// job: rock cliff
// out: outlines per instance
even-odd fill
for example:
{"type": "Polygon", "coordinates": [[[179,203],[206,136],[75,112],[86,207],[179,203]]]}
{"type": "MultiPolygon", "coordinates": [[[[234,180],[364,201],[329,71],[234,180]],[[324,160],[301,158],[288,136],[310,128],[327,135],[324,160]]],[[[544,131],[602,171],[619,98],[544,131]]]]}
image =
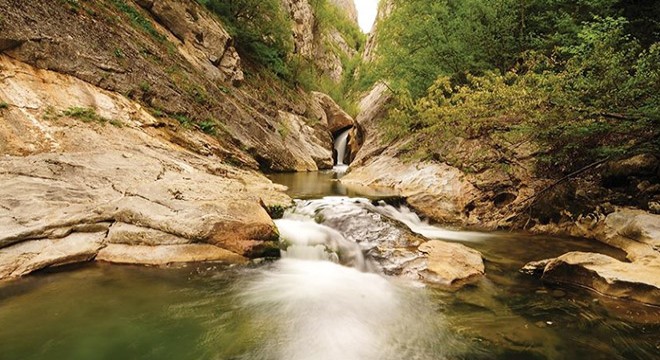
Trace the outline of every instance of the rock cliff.
{"type": "MultiPolygon", "coordinates": [[[[110,0],[93,2],[69,1],[42,1],[20,2],[0,0],[0,189],[0,279],[19,276],[46,267],[96,259],[111,262],[153,264],[207,260],[235,262],[272,253],[278,233],[267,211],[271,206],[286,206],[290,201],[281,187],[273,184],[257,171],[309,171],[332,166],[332,134],[328,124],[327,104],[321,104],[310,94],[258,73],[244,63],[235,48],[235,42],[218,18],[193,0],[110,0]]],[[[302,50],[314,56],[318,42],[305,40],[303,33],[302,50]]]]}

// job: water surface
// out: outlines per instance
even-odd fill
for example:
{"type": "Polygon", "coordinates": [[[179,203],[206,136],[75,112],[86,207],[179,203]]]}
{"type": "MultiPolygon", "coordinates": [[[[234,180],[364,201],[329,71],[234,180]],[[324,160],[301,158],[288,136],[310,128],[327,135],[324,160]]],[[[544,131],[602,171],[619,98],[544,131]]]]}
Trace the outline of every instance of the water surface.
{"type": "MultiPolygon", "coordinates": [[[[660,352],[660,311],[656,308],[610,299],[582,289],[549,286],[518,271],[526,262],[559,255],[568,251],[596,251],[622,258],[621,252],[592,241],[513,233],[497,233],[475,238],[465,244],[482,252],[486,261],[487,277],[475,285],[453,292],[429,288],[324,261],[286,259],[243,267],[230,267],[214,264],[200,264],[168,268],[123,266],[95,263],[46,271],[11,282],[0,283],[0,359],[180,359],[280,359],[284,360],[457,359],[657,359],[660,352]]],[[[291,187],[290,194],[306,194],[310,197],[326,195],[348,195],[336,183],[328,181],[334,175],[309,173],[302,176],[319,180],[314,184],[300,180],[301,175],[279,175],[273,178],[291,187]]]]}

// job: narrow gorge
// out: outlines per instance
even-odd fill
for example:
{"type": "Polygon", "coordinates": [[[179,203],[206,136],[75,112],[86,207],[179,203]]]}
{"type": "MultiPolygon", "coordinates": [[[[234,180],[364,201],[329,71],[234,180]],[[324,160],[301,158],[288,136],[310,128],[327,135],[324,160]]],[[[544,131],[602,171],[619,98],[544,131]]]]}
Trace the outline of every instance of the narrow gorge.
{"type": "Polygon", "coordinates": [[[381,0],[373,29],[365,35],[358,25],[367,2],[339,0],[79,0],[27,1],[0,0],[0,325],[0,359],[285,359],[289,360],[450,359],[655,359],[660,348],[660,138],[657,111],[660,107],[660,41],[656,7],[611,0],[586,2],[580,7],[566,1],[437,2],[381,0]]]}

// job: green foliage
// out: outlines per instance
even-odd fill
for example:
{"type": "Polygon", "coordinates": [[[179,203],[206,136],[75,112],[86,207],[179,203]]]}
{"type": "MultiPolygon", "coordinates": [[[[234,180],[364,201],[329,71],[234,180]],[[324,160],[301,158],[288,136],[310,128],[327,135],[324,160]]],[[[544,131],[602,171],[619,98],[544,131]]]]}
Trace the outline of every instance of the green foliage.
{"type": "Polygon", "coordinates": [[[0,110],[6,109],[10,106],[9,105],[8,103],[4,101],[0,101],[0,110]]]}
{"type": "Polygon", "coordinates": [[[216,122],[212,119],[208,119],[206,120],[198,123],[199,128],[205,133],[211,135],[216,135],[217,133],[216,126],[216,122]]]}
{"type": "Polygon", "coordinates": [[[277,126],[277,131],[282,138],[286,138],[289,134],[291,130],[286,123],[282,123],[277,126]]]}
{"type": "Polygon", "coordinates": [[[67,6],[72,12],[78,13],[78,12],[80,9],[80,4],[78,0],[60,0],[60,2],[67,6]]]}
{"type": "Polygon", "coordinates": [[[288,76],[289,72],[287,64],[287,54],[294,50],[290,31],[291,27],[290,21],[279,0],[197,0],[219,16],[230,33],[235,40],[235,45],[241,56],[245,59],[264,66],[283,77],[288,76]]]}
{"type": "Polygon", "coordinates": [[[202,86],[196,85],[185,85],[184,87],[187,94],[193,98],[195,102],[201,105],[209,104],[209,97],[207,92],[202,86]]]}
{"type": "Polygon", "coordinates": [[[124,126],[119,120],[113,119],[109,119],[101,116],[97,114],[95,108],[83,107],[70,107],[62,112],[62,115],[68,117],[75,118],[87,123],[95,122],[103,124],[108,123],[114,126],[119,127],[124,126]]]}
{"type": "MultiPolygon", "coordinates": [[[[141,12],[131,5],[127,4],[125,0],[111,0],[114,5],[121,11],[131,20],[132,24],[148,34],[157,41],[161,42],[165,42],[166,38],[154,27],[150,20],[144,17],[141,12]]],[[[74,0],[67,0],[72,1],[74,0]]]]}
{"type": "Polygon", "coordinates": [[[184,114],[175,114],[171,116],[178,121],[183,127],[190,127],[192,124],[193,123],[189,117],[184,114]]]}
{"type": "Polygon", "coordinates": [[[516,18],[517,0],[495,0],[486,2],[479,0],[457,0],[430,2],[423,0],[395,0],[394,12],[377,28],[379,43],[378,51],[380,59],[379,70],[382,76],[391,81],[396,88],[405,88],[414,97],[421,97],[437,76],[450,76],[458,79],[466,72],[476,73],[495,68],[505,70],[513,64],[520,49],[520,22],[516,18]]]}
{"type": "Polygon", "coordinates": [[[311,6],[312,6],[316,22],[317,32],[326,32],[333,28],[339,32],[350,47],[356,50],[360,50],[366,42],[366,36],[352,20],[345,14],[343,10],[327,0],[309,0],[311,6]]]}
{"type": "Polygon", "coordinates": [[[140,90],[141,90],[145,93],[147,93],[151,90],[151,86],[147,81],[143,81],[139,84],[140,90]]]}
{"type": "Polygon", "coordinates": [[[116,58],[125,58],[125,55],[122,49],[120,48],[116,48],[113,53],[116,58]]]}
{"type": "Polygon", "coordinates": [[[576,2],[566,0],[517,2],[508,0],[497,0],[485,7],[476,1],[447,1],[428,3],[419,0],[399,1],[393,15],[379,29],[380,42],[379,63],[374,72],[388,79],[396,95],[396,104],[382,125],[388,141],[412,139],[405,150],[409,158],[442,160],[470,171],[479,171],[478,163],[502,167],[520,144],[532,143],[537,147],[538,169],[555,175],[572,171],[599,159],[641,150],[655,152],[660,151],[660,38],[646,45],[628,33],[630,19],[613,15],[621,2],[613,0],[584,0],[576,2]],[[472,159],[454,155],[455,146],[463,141],[480,141],[498,156],[467,151],[472,159]],[[495,51],[486,49],[489,43],[495,51]]]}

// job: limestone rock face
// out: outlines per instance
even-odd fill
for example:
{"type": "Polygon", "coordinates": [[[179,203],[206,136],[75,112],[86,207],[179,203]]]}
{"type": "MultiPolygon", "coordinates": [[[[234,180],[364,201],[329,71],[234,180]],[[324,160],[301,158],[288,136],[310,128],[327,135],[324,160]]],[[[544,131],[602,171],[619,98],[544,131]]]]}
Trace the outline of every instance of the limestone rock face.
{"type": "Polygon", "coordinates": [[[282,0],[282,3],[290,15],[293,22],[293,28],[292,28],[295,50],[293,52],[309,59],[313,57],[314,51],[314,28],[315,20],[313,10],[310,4],[307,0],[282,0]]]}
{"type": "Polygon", "coordinates": [[[164,1],[144,2],[139,4],[152,13],[156,19],[168,29],[182,44],[183,55],[193,55],[188,59],[196,62],[207,71],[209,76],[226,80],[230,80],[236,84],[240,83],[245,78],[240,63],[240,58],[232,44],[232,40],[229,34],[198,5],[194,2],[186,2],[163,0],[164,1]]]}
{"type": "Polygon", "coordinates": [[[355,122],[352,117],[339,107],[333,99],[329,95],[318,92],[312,92],[312,95],[324,111],[326,115],[328,130],[334,134],[340,130],[353,126],[355,122]]]}
{"type": "Polygon", "coordinates": [[[104,256],[107,261],[154,264],[202,260],[243,261],[242,256],[260,256],[260,252],[270,250],[277,239],[276,228],[262,205],[287,205],[291,200],[261,174],[226,164],[227,154],[214,138],[198,131],[188,130],[173,131],[166,120],[153,118],[140,105],[117,94],[102,90],[72,77],[30,67],[2,56],[0,62],[5,77],[0,80],[0,97],[11,105],[0,114],[0,193],[0,278],[15,277],[46,267],[93,259],[102,248],[109,247],[104,256]],[[80,118],[81,108],[89,118],[80,118]]]}
{"type": "Polygon", "coordinates": [[[331,0],[332,3],[336,6],[343,10],[346,15],[347,15],[349,19],[353,20],[357,25],[358,21],[358,15],[356,6],[354,0],[331,0]]]}
{"type": "MultiPolygon", "coordinates": [[[[292,171],[300,168],[301,163],[317,162],[309,156],[299,160],[293,153],[299,154],[293,132],[285,138],[277,130],[283,127],[279,111],[295,114],[299,126],[323,139],[322,149],[329,155],[322,163],[331,163],[332,142],[325,127],[317,123],[316,103],[302,90],[284,94],[278,84],[258,81],[242,81],[241,60],[234,49],[234,43],[218,19],[195,0],[125,2],[142,20],[139,26],[117,1],[79,2],[77,11],[68,4],[40,0],[25,2],[0,1],[0,13],[4,13],[0,35],[0,47],[7,56],[2,58],[2,97],[14,108],[4,111],[7,122],[0,123],[0,130],[17,134],[0,142],[0,148],[10,147],[14,153],[29,152],[33,150],[50,151],[56,146],[51,139],[57,139],[39,119],[29,122],[44,127],[44,131],[39,130],[41,140],[22,145],[22,139],[35,128],[21,129],[22,123],[10,119],[17,116],[33,116],[26,109],[52,106],[59,111],[81,105],[94,107],[101,116],[136,125],[132,120],[137,113],[151,113],[150,125],[168,133],[168,141],[200,154],[213,154],[230,163],[255,169],[262,168],[273,171],[292,171]],[[22,91],[14,82],[32,81],[27,78],[34,78],[34,87],[48,88],[48,96],[38,99],[17,94],[22,91]],[[119,103],[129,99],[140,107],[125,113],[116,112],[107,100],[108,93],[124,95],[119,103]],[[204,130],[215,135],[215,139],[204,141],[184,129],[178,132],[175,119],[184,127],[201,130],[200,124],[212,124],[204,130]],[[70,91],[57,88],[66,76],[76,78],[84,82],[70,91]],[[54,73],[40,72],[47,69],[54,73]]],[[[308,54],[314,58],[313,40],[308,54]]]]}
{"type": "Polygon", "coordinates": [[[378,23],[391,14],[394,4],[392,0],[384,0],[380,1],[377,16],[373,27],[368,36],[364,51],[362,56],[365,63],[373,62],[376,58],[377,44],[377,40],[378,34],[377,29],[378,23]]]}
{"type": "Polygon", "coordinates": [[[332,153],[328,148],[328,144],[333,143],[329,133],[320,133],[305,124],[305,120],[301,116],[287,112],[281,111],[279,114],[282,126],[278,131],[288,144],[290,151],[294,154],[294,158],[296,162],[292,167],[295,171],[315,171],[321,169],[332,168],[332,153]]]}
{"type": "MultiPolygon", "coordinates": [[[[337,28],[319,29],[313,7],[310,4],[309,0],[282,0],[283,5],[293,21],[292,29],[295,53],[312,62],[319,72],[328,76],[337,83],[341,81],[344,69],[340,56],[336,53],[335,47],[349,57],[356,56],[357,50],[350,47],[337,28]]],[[[350,19],[354,19],[357,27],[357,14],[354,3],[349,0],[333,0],[333,5],[343,9],[350,19]]]]}

